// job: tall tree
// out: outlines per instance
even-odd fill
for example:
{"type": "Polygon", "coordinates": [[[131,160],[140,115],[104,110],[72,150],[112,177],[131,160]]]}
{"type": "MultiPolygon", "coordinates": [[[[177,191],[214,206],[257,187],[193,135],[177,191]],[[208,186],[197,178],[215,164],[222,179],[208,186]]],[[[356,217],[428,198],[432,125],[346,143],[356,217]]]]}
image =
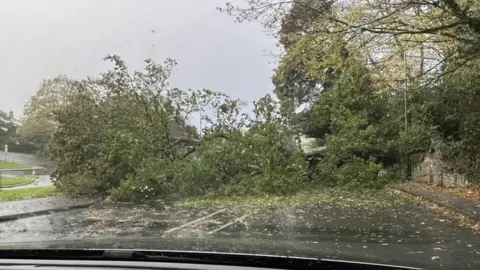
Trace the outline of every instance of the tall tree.
{"type": "Polygon", "coordinates": [[[6,113],[6,112],[0,110],[0,151],[3,151],[3,146],[6,144],[11,144],[16,142],[17,138],[16,132],[18,127],[15,123],[15,119],[13,117],[13,112],[6,113]]]}
{"type": "MultiPolygon", "coordinates": [[[[377,82],[385,89],[394,89],[407,76],[412,87],[418,89],[440,82],[444,75],[451,73],[468,62],[478,58],[480,27],[479,5],[477,1],[443,0],[436,1],[426,0],[415,1],[403,0],[398,1],[386,0],[364,1],[337,1],[321,0],[317,1],[297,0],[287,1],[269,0],[246,1],[245,5],[236,6],[227,3],[226,7],[221,10],[235,16],[238,21],[249,20],[259,20],[269,29],[278,34],[280,40],[287,50],[304,35],[316,35],[316,42],[320,44],[331,39],[342,39],[350,44],[350,51],[362,51],[362,58],[368,63],[377,82]],[[455,58],[462,52],[468,52],[469,56],[445,68],[445,61],[455,58]],[[286,21],[295,22],[290,24],[281,24],[286,21]],[[321,38],[322,34],[328,36],[328,39],[321,38]],[[305,12],[296,12],[301,9],[305,12]]],[[[302,76],[304,81],[309,76],[302,76]]]]}
{"type": "Polygon", "coordinates": [[[37,91],[29,100],[25,106],[23,117],[23,122],[19,130],[21,136],[39,145],[42,150],[45,146],[48,143],[50,135],[54,132],[58,124],[53,117],[53,111],[66,106],[69,97],[75,90],[75,81],[63,74],[52,79],[45,79],[40,85],[37,91]]]}

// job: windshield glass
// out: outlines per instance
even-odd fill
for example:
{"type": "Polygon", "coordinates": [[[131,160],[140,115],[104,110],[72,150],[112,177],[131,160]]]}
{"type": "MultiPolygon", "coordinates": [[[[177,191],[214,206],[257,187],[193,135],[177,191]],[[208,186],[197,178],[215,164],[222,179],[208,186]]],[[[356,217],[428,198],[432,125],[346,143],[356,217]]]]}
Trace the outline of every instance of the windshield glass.
{"type": "Polygon", "coordinates": [[[444,269],[475,269],[480,267],[480,87],[479,67],[480,3],[466,0],[434,1],[236,0],[117,1],[70,0],[0,1],[2,71],[0,77],[0,248],[108,248],[159,249],[315,257],[444,269]]]}

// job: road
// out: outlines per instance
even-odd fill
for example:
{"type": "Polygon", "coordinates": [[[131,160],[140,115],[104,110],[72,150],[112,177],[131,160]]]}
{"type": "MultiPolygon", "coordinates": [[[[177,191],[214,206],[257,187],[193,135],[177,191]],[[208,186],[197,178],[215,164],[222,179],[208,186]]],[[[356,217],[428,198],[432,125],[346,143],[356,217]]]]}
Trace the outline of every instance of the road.
{"type": "MultiPolygon", "coordinates": [[[[359,258],[370,262],[400,263],[412,266],[422,266],[431,269],[480,269],[480,236],[478,228],[455,216],[399,194],[383,191],[371,196],[353,197],[348,194],[324,194],[309,200],[249,202],[241,202],[210,205],[204,203],[167,205],[139,205],[122,203],[102,202],[88,208],[39,215],[11,221],[0,222],[0,242],[10,247],[14,243],[31,242],[48,244],[52,240],[73,248],[81,245],[85,247],[110,248],[114,247],[129,248],[182,249],[233,252],[251,252],[303,256],[326,256],[336,259],[359,258]]],[[[51,206],[55,207],[82,201],[66,198],[45,198],[15,202],[0,203],[0,216],[51,206]]]]}
{"type": "MultiPolygon", "coordinates": [[[[257,251],[269,253],[290,250],[293,255],[312,256],[326,254],[337,259],[357,257],[374,262],[401,262],[413,266],[428,266],[435,269],[474,269],[480,267],[480,236],[476,230],[463,224],[459,219],[431,209],[413,201],[406,200],[394,201],[387,205],[365,205],[353,206],[347,197],[336,201],[321,201],[317,203],[284,205],[276,203],[265,205],[232,204],[211,206],[203,205],[180,205],[165,207],[142,206],[107,202],[97,204],[89,208],[26,218],[14,221],[0,223],[0,241],[6,243],[29,241],[39,241],[75,239],[77,245],[79,240],[124,239],[145,239],[140,245],[155,240],[155,248],[170,248],[165,243],[184,243],[193,239],[210,245],[200,247],[209,250],[214,248],[218,251],[242,251],[240,243],[251,243],[257,241],[278,245],[276,249],[262,249],[257,251]]],[[[192,249],[199,248],[197,244],[186,247],[192,249]]]]}

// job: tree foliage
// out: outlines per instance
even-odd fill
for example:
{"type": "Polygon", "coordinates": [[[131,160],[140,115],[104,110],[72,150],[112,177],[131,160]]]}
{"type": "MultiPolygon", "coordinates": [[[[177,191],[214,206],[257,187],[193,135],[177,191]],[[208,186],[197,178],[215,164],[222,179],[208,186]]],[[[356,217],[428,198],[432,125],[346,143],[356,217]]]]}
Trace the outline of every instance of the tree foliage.
{"type": "Polygon", "coordinates": [[[480,33],[477,3],[469,1],[418,1],[248,0],[245,6],[236,7],[230,4],[221,9],[239,20],[258,20],[276,35],[283,52],[272,79],[275,91],[254,103],[253,115],[241,114],[244,102],[207,89],[186,91],[172,87],[169,83],[170,74],[176,63],[168,58],[161,66],[147,59],[143,71],[130,71],[119,56],[106,57],[113,65],[110,70],[97,77],[71,82],[72,91],[65,98],[62,106],[56,106],[50,119],[54,125],[48,151],[57,168],[53,175],[58,189],[73,195],[100,195],[119,200],[172,199],[183,196],[264,194],[289,194],[306,189],[339,186],[345,188],[375,188],[410,177],[411,169],[432,148],[440,150],[444,159],[454,170],[464,173],[473,181],[480,178],[480,152],[477,146],[480,139],[479,84],[475,71],[479,66],[477,41],[480,33]],[[298,133],[316,138],[319,145],[313,153],[305,153],[297,144],[298,133]],[[190,124],[191,117],[201,114],[204,125],[200,131],[190,124]]]}
{"type": "Polygon", "coordinates": [[[2,149],[5,144],[10,144],[14,142],[15,142],[16,137],[16,133],[17,127],[14,122],[13,116],[13,112],[5,113],[7,112],[1,111],[0,112],[0,144],[2,147],[2,149]]]}
{"type": "Polygon", "coordinates": [[[98,77],[74,83],[76,92],[68,97],[66,106],[54,111],[54,120],[58,125],[53,134],[49,152],[57,167],[53,175],[58,189],[73,195],[109,195],[113,198],[123,200],[136,200],[155,197],[168,198],[183,194],[189,195],[220,194],[243,194],[255,192],[280,193],[290,193],[293,185],[299,184],[303,164],[299,150],[293,142],[291,130],[288,126],[287,116],[275,100],[268,96],[258,101],[255,106],[255,118],[240,114],[242,103],[223,94],[208,90],[184,91],[170,87],[168,79],[175,62],[169,59],[161,66],[147,59],[144,71],[130,72],[123,61],[117,56],[110,56],[106,58],[113,63],[112,69],[98,77]],[[213,115],[203,117],[207,124],[200,134],[187,123],[190,115],[209,109],[214,111],[213,115]],[[288,178],[288,183],[281,180],[288,178]]]}
{"type": "Polygon", "coordinates": [[[68,96],[74,92],[74,81],[65,75],[61,75],[51,79],[45,79],[40,85],[35,94],[31,96],[24,109],[22,124],[19,129],[19,134],[23,140],[25,140],[36,146],[40,150],[40,154],[44,153],[45,148],[49,141],[50,137],[55,130],[57,125],[53,117],[53,111],[65,106],[66,106],[68,100],[68,96]]]}
{"type": "Polygon", "coordinates": [[[350,153],[372,148],[399,153],[408,178],[412,166],[440,139],[442,147],[438,149],[455,170],[468,173],[472,182],[477,181],[479,174],[476,148],[479,138],[474,127],[478,120],[477,103],[476,76],[471,72],[478,67],[480,26],[479,5],[473,1],[442,0],[438,1],[423,0],[419,1],[315,1],[301,0],[289,1],[267,0],[254,0],[238,6],[228,3],[219,10],[236,17],[236,21],[255,20],[260,22],[275,35],[284,50],[273,78],[276,94],[279,98],[289,100],[294,106],[306,108],[295,116],[300,130],[309,136],[321,138],[328,152],[320,154],[326,163],[345,156],[346,148],[353,149],[350,153]]]}

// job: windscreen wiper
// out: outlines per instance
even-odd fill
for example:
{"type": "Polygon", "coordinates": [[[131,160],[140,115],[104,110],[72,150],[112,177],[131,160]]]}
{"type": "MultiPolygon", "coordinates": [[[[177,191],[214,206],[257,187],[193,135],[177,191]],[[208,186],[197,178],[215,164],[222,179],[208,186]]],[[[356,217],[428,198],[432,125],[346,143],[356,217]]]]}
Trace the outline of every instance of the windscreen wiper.
{"type": "Polygon", "coordinates": [[[119,260],[126,261],[130,260],[139,261],[164,262],[187,263],[207,264],[256,267],[273,268],[306,269],[320,269],[327,268],[329,263],[324,262],[317,259],[303,259],[303,260],[291,258],[273,256],[262,256],[243,254],[236,254],[209,252],[194,252],[172,251],[152,251],[148,250],[144,251],[134,250],[105,250],[102,255],[102,259],[109,260],[119,260]]]}
{"type": "Polygon", "coordinates": [[[123,250],[105,250],[102,255],[102,259],[109,260],[134,260],[149,261],[174,262],[197,263],[212,263],[212,260],[206,259],[181,256],[169,254],[160,253],[160,254],[151,253],[151,252],[123,250]]]}
{"type": "Polygon", "coordinates": [[[65,261],[70,260],[109,261],[134,261],[157,262],[187,263],[204,264],[259,267],[272,268],[277,268],[302,269],[322,269],[329,264],[315,259],[307,259],[303,260],[284,257],[270,256],[261,256],[245,254],[208,252],[166,251],[138,250],[108,250],[86,249],[40,249],[36,250],[28,249],[17,249],[15,250],[4,250],[0,251],[0,259],[19,259],[52,260],[61,260],[65,261]]]}
{"type": "Polygon", "coordinates": [[[337,269],[376,269],[380,270],[401,269],[405,270],[410,269],[420,269],[407,267],[344,261],[340,261],[324,259],[260,255],[242,254],[234,253],[179,251],[134,250],[109,250],[87,249],[18,249],[14,250],[0,250],[0,259],[19,259],[50,260],[60,260],[64,261],[73,260],[104,261],[124,261],[157,262],[207,264],[229,266],[244,266],[264,268],[291,269],[328,269],[332,270],[337,269]]]}
{"type": "Polygon", "coordinates": [[[331,270],[348,268],[346,269],[390,270],[394,269],[405,270],[418,270],[421,268],[415,268],[390,265],[351,262],[347,261],[322,259],[294,257],[275,256],[228,253],[204,252],[165,251],[158,251],[118,250],[106,250],[101,256],[107,260],[134,260],[164,262],[189,263],[210,264],[222,265],[243,266],[266,268],[289,269],[327,269],[331,270]]]}

